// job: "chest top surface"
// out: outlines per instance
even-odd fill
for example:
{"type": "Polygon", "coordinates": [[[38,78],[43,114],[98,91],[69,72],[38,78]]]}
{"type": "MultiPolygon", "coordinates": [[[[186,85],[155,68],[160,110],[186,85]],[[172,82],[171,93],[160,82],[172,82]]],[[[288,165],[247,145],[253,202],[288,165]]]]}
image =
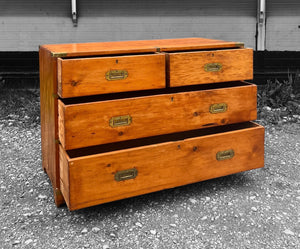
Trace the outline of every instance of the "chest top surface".
{"type": "Polygon", "coordinates": [[[75,57],[82,56],[103,55],[122,54],[143,53],[147,53],[180,51],[186,51],[208,49],[235,48],[243,48],[245,44],[238,42],[227,41],[202,38],[184,38],[180,39],[173,39],[151,40],[129,41],[108,42],[82,43],[62,44],[44,45],[40,47],[49,51],[53,57],[75,57]]]}

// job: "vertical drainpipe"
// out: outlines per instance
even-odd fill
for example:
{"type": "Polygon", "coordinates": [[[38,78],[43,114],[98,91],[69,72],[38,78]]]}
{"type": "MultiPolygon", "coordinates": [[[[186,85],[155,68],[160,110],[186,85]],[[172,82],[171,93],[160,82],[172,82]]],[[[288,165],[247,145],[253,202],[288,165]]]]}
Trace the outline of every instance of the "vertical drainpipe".
{"type": "Polygon", "coordinates": [[[259,51],[262,51],[266,49],[266,0],[258,0],[258,4],[257,21],[257,48],[255,48],[259,51]]]}
{"type": "Polygon", "coordinates": [[[76,0],[71,0],[71,14],[72,16],[73,26],[75,26],[76,28],[77,24],[77,11],[76,0]]]}

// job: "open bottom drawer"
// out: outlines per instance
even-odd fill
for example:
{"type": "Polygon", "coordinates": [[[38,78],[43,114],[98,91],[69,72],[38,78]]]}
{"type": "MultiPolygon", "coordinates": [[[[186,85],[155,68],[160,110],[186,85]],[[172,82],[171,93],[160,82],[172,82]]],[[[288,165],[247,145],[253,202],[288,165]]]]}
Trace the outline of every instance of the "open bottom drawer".
{"type": "Polygon", "coordinates": [[[70,210],[74,210],[90,206],[152,192],[214,178],[248,170],[263,167],[264,163],[264,128],[257,124],[249,122],[243,123],[167,135],[116,143],[107,145],[67,151],[60,147],[60,169],[61,191],[70,210]]]}

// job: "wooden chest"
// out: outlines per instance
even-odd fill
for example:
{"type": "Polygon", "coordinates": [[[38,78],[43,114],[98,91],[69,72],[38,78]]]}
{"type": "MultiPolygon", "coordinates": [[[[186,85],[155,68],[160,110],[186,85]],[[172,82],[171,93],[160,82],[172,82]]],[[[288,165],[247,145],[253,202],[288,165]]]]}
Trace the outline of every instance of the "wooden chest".
{"type": "Polygon", "coordinates": [[[256,119],[256,86],[245,81],[253,78],[253,52],[240,43],[198,38],[95,43],[50,45],[40,46],[41,123],[43,167],[50,177],[54,191],[55,203],[59,206],[65,202],[70,210],[74,210],[90,206],[205,180],[264,166],[264,128],[250,121],[256,119]]]}

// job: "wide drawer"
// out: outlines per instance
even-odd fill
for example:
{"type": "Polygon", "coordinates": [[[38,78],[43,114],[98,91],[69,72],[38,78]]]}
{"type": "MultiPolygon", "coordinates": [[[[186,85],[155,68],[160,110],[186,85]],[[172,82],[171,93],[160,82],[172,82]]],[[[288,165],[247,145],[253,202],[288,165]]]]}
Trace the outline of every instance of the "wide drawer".
{"type": "Polygon", "coordinates": [[[165,56],[162,54],[151,54],[147,55],[123,56],[87,58],[65,59],[58,58],[58,95],[63,98],[92,95],[107,93],[131,91],[149,89],[164,88],[166,84],[165,79],[165,56]]]}
{"type": "Polygon", "coordinates": [[[58,101],[59,107],[59,136],[60,142],[66,150],[96,145],[127,140],[164,134],[228,124],[256,120],[256,85],[251,84],[244,82],[233,82],[224,84],[220,87],[210,85],[211,89],[194,90],[190,91],[151,95],[147,96],[117,99],[77,104],[67,104],[60,100],[58,101]]]}
{"type": "Polygon", "coordinates": [[[62,193],[70,210],[73,210],[116,200],[152,192],[214,178],[261,167],[264,165],[264,127],[251,122],[199,130],[191,132],[175,134],[148,139],[131,141],[124,143],[100,147],[91,151],[71,151],[67,152],[60,146],[60,181],[62,193]]]}
{"type": "Polygon", "coordinates": [[[207,51],[187,52],[173,53],[167,54],[168,60],[168,65],[167,69],[168,73],[168,84],[172,87],[178,86],[211,83],[244,80],[249,80],[253,78],[253,50],[246,48],[244,49],[239,49],[217,50],[207,51]]]}

